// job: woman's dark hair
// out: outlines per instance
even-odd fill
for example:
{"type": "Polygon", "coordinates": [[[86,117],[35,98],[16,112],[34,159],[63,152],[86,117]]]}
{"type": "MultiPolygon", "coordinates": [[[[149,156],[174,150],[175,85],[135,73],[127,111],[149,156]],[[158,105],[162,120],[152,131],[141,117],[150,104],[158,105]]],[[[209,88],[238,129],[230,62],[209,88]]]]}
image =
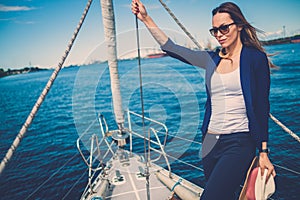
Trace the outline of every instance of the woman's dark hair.
{"type": "MultiPolygon", "coordinates": [[[[213,8],[212,14],[213,16],[218,13],[228,13],[233,21],[237,24],[235,25],[242,27],[241,34],[241,41],[243,45],[253,47],[263,52],[265,52],[265,51],[260,42],[257,36],[256,32],[264,32],[262,31],[257,29],[252,26],[246,19],[237,5],[231,2],[226,2],[222,4],[218,7],[214,9],[213,8]]],[[[269,61],[269,66],[274,69],[275,65],[270,62],[269,61]]]]}

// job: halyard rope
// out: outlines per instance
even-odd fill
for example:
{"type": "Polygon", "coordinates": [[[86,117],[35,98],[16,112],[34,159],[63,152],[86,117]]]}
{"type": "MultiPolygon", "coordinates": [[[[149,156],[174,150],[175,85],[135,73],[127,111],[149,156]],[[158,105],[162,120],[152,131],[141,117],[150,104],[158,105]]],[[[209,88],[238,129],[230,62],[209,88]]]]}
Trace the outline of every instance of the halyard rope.
{"type": "Polygon", "coordinates": [[[73,35],[62,58],[61,57],[61,61],[58,65],[53,72],[44,89],[36,102],[22,127],[11,146],[7,152],[0,165],[0,174],[1,174],[5,167],[7,163],[8,163],[19,144],[24,136],[27,130],[31,124],[37,112],[44,100],[50,89],[52,85],[63,65],[72,47],[81,27],[88,12],[91,4],[93,0],[88,0],[88,2],[80,20],[78,26],[77,26],[73,35]]]}

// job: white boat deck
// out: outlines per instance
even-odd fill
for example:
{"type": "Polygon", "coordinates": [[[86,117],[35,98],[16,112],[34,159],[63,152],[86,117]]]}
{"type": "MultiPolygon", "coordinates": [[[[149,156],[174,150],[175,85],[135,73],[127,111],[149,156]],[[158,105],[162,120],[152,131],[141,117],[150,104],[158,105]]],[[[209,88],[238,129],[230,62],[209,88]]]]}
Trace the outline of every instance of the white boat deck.
{"type": "MultiPolygon", "coordinates": [[[[140,157],[134,154],[133,153],[130,157],[129,152],[125,151],[121,153],[119,151],[114,158],[108,162],[108,166],[106,167],[105,174],[100,174],[96,181],[94,182],[95,186],[93,187],[94,193],[92,195],[86,194],[84,199],[92,199],[96,200],[104,199],[103,197],[108,200],[143,200],[147,199],[146,179],[143,173],[145,166],[144,162],[142,161],[140,157]],[[109,183],[104,193],[101,189],[101,184],[103,184],[103,180],[108,180],[105,182],[109,183]]],[[[166,200],[172,194],[171,189],[176,185],[180,185],[177,183],[180,178],[176,175],[173,174],[171,180],[168,176],[168,171],[152,163],[148,170],[150,174],[149,178],[150,198],[156,200],[166,200]],[[158,177],[162,177],[169,180],[169,185],[162,182],[158,177]]],[[[203,189],[185,180],[180,183],[181,187],[185,187],[185,190],[189,190],[198,200],[203,189]]]]}

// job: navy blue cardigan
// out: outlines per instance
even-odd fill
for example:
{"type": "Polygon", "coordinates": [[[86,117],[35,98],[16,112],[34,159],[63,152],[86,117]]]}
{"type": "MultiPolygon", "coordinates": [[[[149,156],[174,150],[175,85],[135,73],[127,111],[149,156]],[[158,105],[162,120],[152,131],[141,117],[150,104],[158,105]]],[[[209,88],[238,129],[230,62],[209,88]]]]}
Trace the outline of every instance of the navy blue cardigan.
{"type": "MultiPolygon", "coordinates": [[[[269,102],[270,80],[270,72],[268,60],[266,54],[254,48],[243,46],[240,58],[240,78],[246,109],[246,111],[249,123],[249,131],[255,142],[258,149],[261,150],[262,146],[262,142],[268,142],[268,122],[270,106],[269,102]]],[[[206,69],[205,79],[207,95],[207,100],[205,108],[205,113],[201,130],[204,138],[207,131],[211,115],[211,108],[210,87],[211,77],[216,67],[219,63],[221,59],[219,55],[219,50],[214,52],[193,50],[175,44],[169,39],[165,44],[161,46],[162,50],[164,51],[169,55],[186,63],[206,69]]]]}

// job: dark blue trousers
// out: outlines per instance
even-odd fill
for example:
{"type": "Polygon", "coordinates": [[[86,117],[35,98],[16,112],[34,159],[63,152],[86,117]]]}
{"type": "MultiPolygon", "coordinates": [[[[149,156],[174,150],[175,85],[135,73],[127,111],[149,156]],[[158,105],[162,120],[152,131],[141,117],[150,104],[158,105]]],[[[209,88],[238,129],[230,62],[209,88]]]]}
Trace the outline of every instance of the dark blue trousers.
{"type": "Polygon", "coordinates": [[[237,198],[235,193],[239,188],[245,178],[248,169],[255,155],[255,144],[252,138],[249,133],[235,133],[231,134],[226,134],[221,135],[211,134],[206,134],[203,142],[202,151],[202,159],[204,170],[205,177],[207,182],[203,193],[200,199],[203,200],[233,200],[237,198]]]}

